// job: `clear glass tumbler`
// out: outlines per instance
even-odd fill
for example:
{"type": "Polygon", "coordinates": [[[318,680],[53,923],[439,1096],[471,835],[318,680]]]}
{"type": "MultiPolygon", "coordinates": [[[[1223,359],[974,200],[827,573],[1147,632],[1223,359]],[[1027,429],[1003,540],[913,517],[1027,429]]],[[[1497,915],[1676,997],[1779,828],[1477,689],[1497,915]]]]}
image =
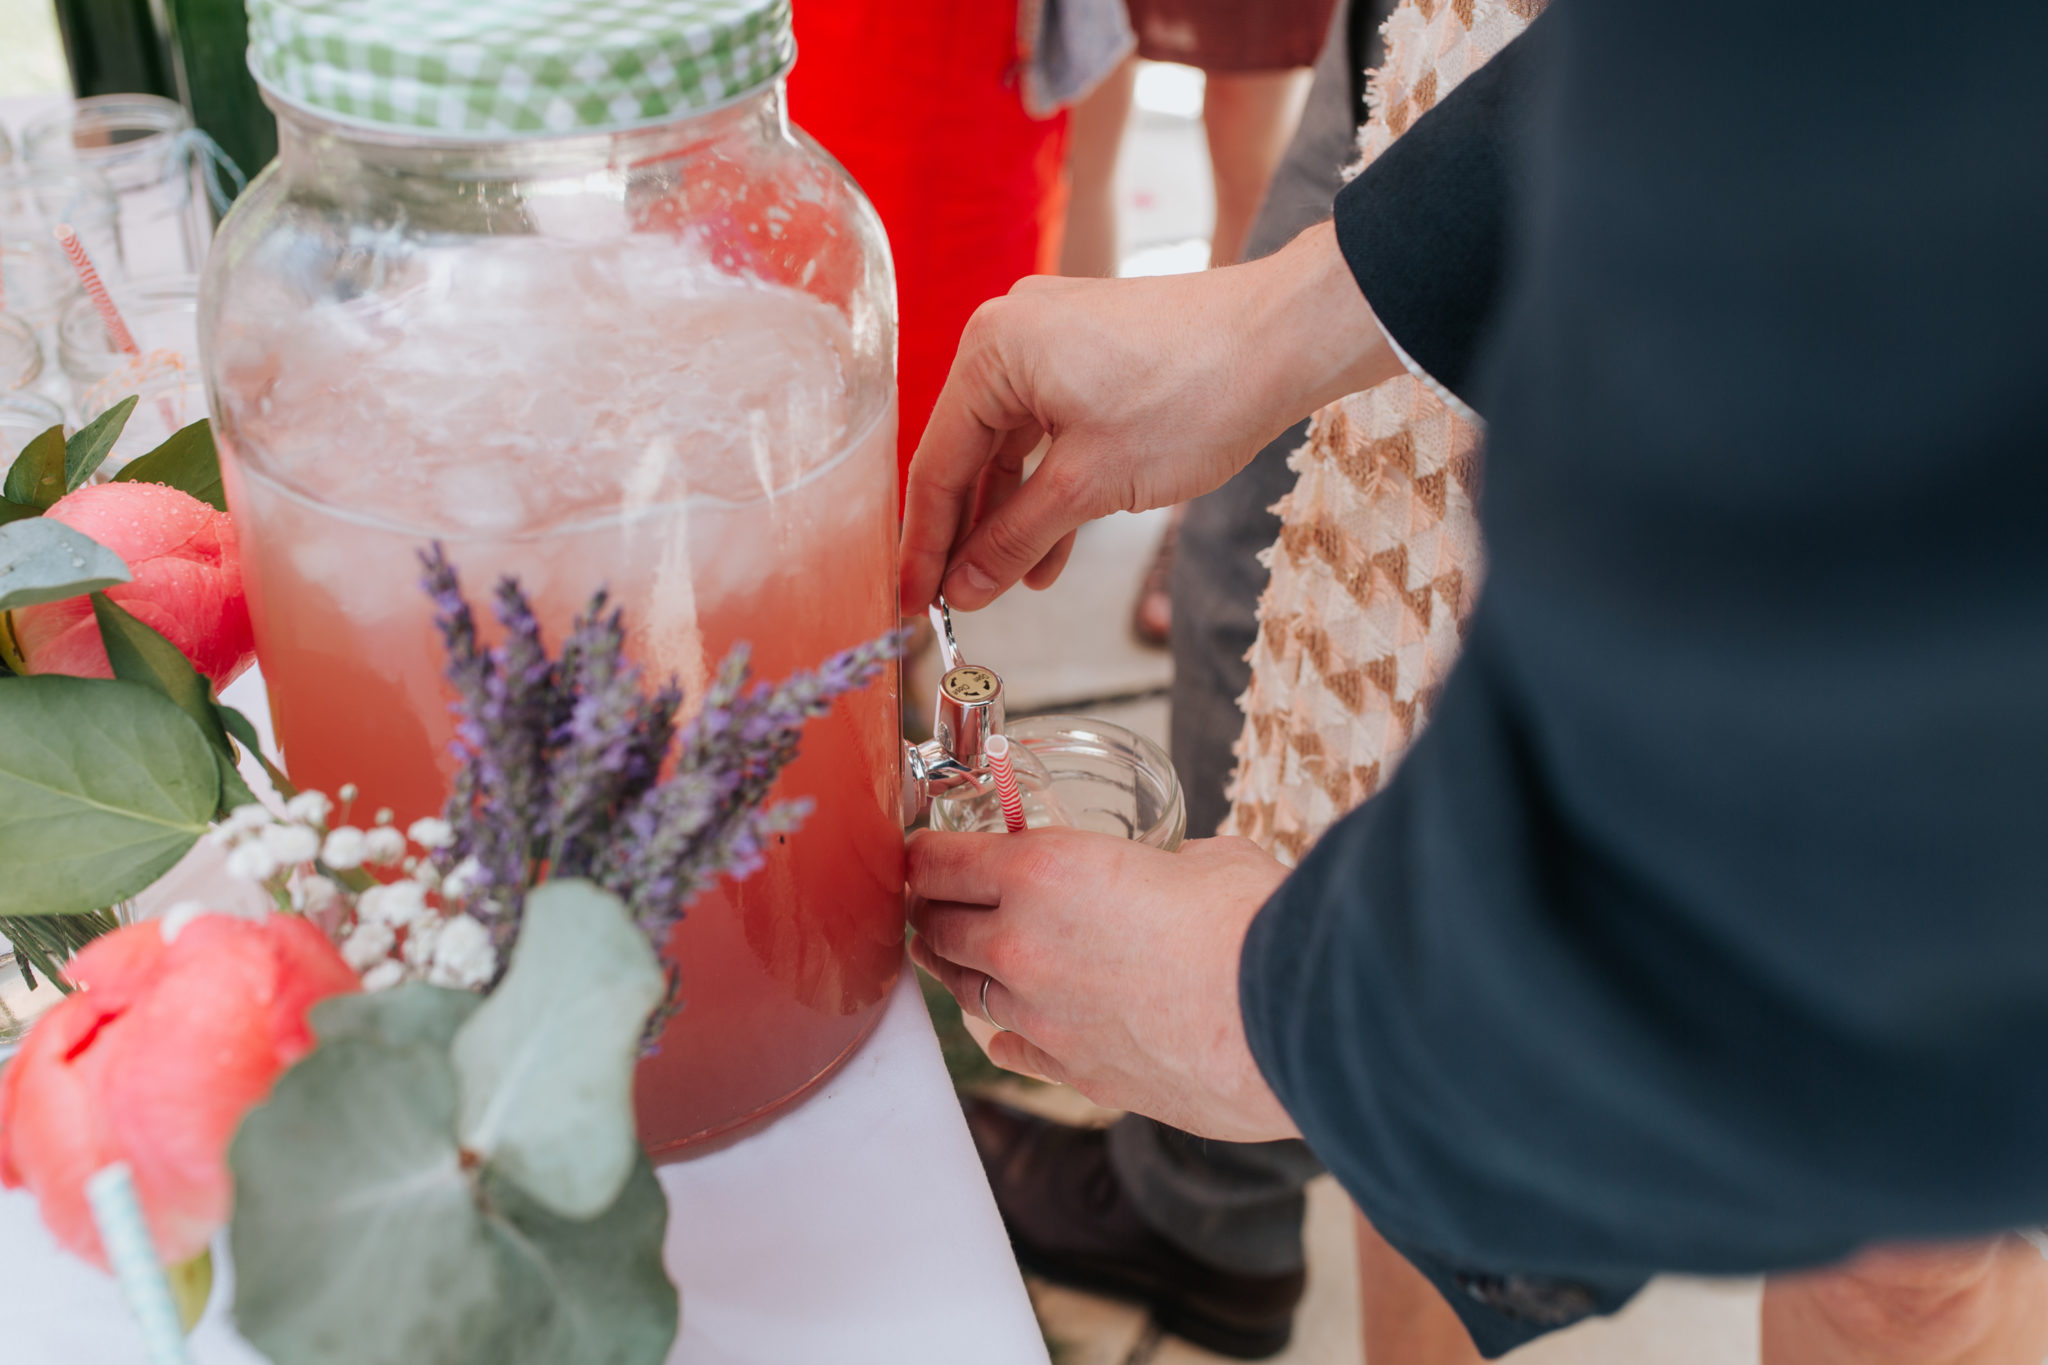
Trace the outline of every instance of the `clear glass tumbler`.
{"type": "MultiPolygon", "coordinates": [[[[144,278],[109,284],[109,294],[145,359],[162,350],[175,357],[184,369],[198,374],[197,314],[199,278],[190,274],[144,278]]],[[[90,298],[81,293],[65,307],[58,328],[58,364],[81,395],[79,406],[84,407],[83,393],[131,363],[133,358],[115,348],[99,312],[90,298]]]]}
{"type": "MultiPolygon", "coordinates": [[[[1122,726],[1092,717],[1058,714],[1012,719],[1003,733],[1035,762],[1017,765],[1028,827],[1061,824],[1126,838],[1168,851],[1178,850],[1186,831],[1185,801],[1171,760],[1157,744],[1122,726]]],[[[952,831],[998,832],[1006,828],[992,780],[983,780],[977,790],[934,800],[930,817],[933,828],[952,831]]]]}
{"type": "Polygon", "coordinates": [[[35,328],[27,319],[10,312],[0,312],[0,392],[9,392],[30,386],[42,375],[44,362],[42,347],[35,328]]]}
{"type": "Polygon", "coordinates": [[[103,274],[117,277],[126,271],[119,232],[120,201],[106,178],[91,167],[79,164],[27,165],[0,165],[0,239],[9,245],[34,244],[50,257],[65,280],[73,278],[52,234],[61,223],[71,226],[103,274]]]}
{"type": "Polygon", "coordinates": [[[84,98],[29,123],[22,133],[22,158],[33,167],[83,166],[103,175],[119,197],[120,250],[127,271],[136,274],[197,271],[202,267],[212,231],[212,214],[192,151],[190,117],[177,102],[152,95],[114,94],[84,98]]]}
{"type": "Polygon", "coordinates": [[[78,402],[81,425],[91,421],[132,393],[140,399],[96,477],[99,482],[111,478],[128,463],[160,446],[171,434],[208,416],[203,378],[195,367],[174,363],[168,353],[158,352],[114,372],[83,393],[78,402]]]}
{"type": "Polygon", "coordinates": [[[0,467],[7,466],[28,442],[53,426],[61,428],[65,426],[65,413],[59,405],[50,399],[34,393],[17,391],[0,395],[0,467]]]}

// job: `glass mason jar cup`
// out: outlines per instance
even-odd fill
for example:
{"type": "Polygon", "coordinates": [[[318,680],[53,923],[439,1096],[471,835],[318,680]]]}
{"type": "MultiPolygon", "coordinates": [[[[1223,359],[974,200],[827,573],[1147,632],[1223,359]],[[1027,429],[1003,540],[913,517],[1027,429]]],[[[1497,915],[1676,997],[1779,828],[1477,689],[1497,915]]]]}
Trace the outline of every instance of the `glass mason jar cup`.
{"type": "Polygon", "coordinates": [[[41,377],[44,367],[43,351],[37,332],[28,320],[11,313],[0,312],[0,392],[10,392],[28,387],[41,377]]]}
{"type": "MultiPolygon", "coordinates": [[[[197,373],[197,319],[198,277],[190,274],[138,278],[110,286],[108,293],[143,357],[175,363],[197,373]]],[[[58,361],[64,373],[80,393],[134,363],[135,359],[115,348],[100,311],[90,297],[80,292],[62,311],[57,330],[58,361]]]]}
{"type": "MultiPolygon", "coordinates": [[[[603,0],[568,11],[534,6],[515,27],[491,4],[444,10],[429,41],[405,0],[353,4],[347,43],[320,40],[330,5],[254,0],[251,61],[279,122],[280,153],[223,220],[201,292],[200,345],[277,733],[295,783],[332,792],[346,782],[405,821],[441,809],[452,776],[450,690],[416,555],[439,541],[477,599],[502,574],[517,575],[554,640],[600,586],[626,614],[630,649],[652,679],[674,675],[694,698],[733,643],[749,641],[757,674],[772,679],[895,626],[894,287],[880,221],[844,172],[787,122],[781,80],[793,55],[787,0],[679,0],[612,25],[603,0]],[[662,54],[709,43],[731,60],[683,66],[662,54]],[[515,103],[506,67],[537,73],[515,103]],[[489,62],[450,59],[488,46],[489,62]],[[574,57],[603,40],[600,62],[574,57]]],[[[815,811],[751,879],[696,900],[668,945],[686,1002],[640,1071],[636,1104],[649,1151],[672,1151],[776,1111],[832,1068],[877,1021],[903,958],[899,724],[894,673],[810,725],[774,796],[812,798],[815,811]]]]}
{"type": "Polygon", "coordinates": [[[120,260],[101,262],[103,272],[118,273],[119,267],[135,273],[197,272],[204,260],[212,228],[212,214],[194,162],[192,118],[178,102],[157,95],[123,93],[85,97],[30,122],[23,131],[23,159],[32,166],[61,168],[80,165],[102,174],[119,198],[120,260]]]}
{"type": "Polygon", "coordinates": [[[51,399],[32,392],[16,391],[0,395],[0,466],[11,465],[13,458],[34,438],[52,427],[64,428],[65,414],[62,408],[51,399]]]}
{"type": "MultiPolygon", "coordinates": [[[[1167,754],[1150,740],[1122,726],[1098,718],[1073,715],[1042,715],[1009,720],[1002,733],[1012,742],[1011,752],[1029,757],[1013,761],[1028,826],[1064,825],[1125,838],[1170,852],[1178,849],[1186,834],[1186,806],[1175,770],[1167,754]]],[[[933,800],[929,819],[934,829],[1001,833],[1006,827],[992,780],[983,778],[973,789],[933,800]]]]}

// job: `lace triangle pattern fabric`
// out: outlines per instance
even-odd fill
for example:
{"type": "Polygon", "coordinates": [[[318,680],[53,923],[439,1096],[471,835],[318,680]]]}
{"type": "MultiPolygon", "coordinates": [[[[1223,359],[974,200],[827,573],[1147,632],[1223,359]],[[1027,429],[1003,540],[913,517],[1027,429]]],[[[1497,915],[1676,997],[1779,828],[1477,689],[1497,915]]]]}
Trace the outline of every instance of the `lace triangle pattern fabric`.
{"type": "MultiPolygon", "coordinates": [[[[1297,485],[1274,509],[1283,521],[1278,542],[1264,554],[1272,576],[1261,600],[1250,687],[1239,702],[1246,715],[1223,833],[1249,836],[1290,865],[1333,823],[1384,785],[1423,724],[1457,653],[1484,573],[1483,552],[1474,508],[1480,469],[1480,431],[1453,412],[1415,375],[1402,375],[1331,404],[1314,416],[1307,443],[1289,459],[1297,485]]],[[[1499,51],[1541,10],[1543,0],[1403,0],[1384,25],[1386,62],[1370,79],[1370,117],[1359,136],[1360,170],[1460,81],[1499,51]]]]}

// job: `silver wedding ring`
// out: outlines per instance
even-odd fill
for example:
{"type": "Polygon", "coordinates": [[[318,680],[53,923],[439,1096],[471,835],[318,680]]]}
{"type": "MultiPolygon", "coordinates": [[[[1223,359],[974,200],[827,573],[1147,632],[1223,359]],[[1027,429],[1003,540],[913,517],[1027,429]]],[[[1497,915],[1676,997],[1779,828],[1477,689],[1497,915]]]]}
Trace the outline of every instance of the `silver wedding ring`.
{"type": "Polygon", "coordinates": [[[979,995],[980,1011],[988,1024],[1000,1032],[1005,1032],[1009,1031],[994,1020],[990,1011],[988,995],[989,989],[993,982],[993,978],[985,973],[979,995]]]}

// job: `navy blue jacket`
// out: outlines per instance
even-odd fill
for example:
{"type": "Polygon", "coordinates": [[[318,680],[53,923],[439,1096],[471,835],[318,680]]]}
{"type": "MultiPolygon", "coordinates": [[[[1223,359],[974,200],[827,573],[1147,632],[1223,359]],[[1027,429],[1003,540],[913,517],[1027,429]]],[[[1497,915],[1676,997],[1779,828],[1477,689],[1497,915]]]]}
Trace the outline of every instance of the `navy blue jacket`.
{"type": "Polygon", "coordinates": [[[1385,1233],[1473,1267],[1597,1279],[1667,1269],[1730,1273],[1830,1260],[1870,1240],[1972,1233],[2048,1220],[2048,279],[2048,3],[1813,0],[1752,11],[1638,0],[1559,0],[1523,37],[1422,119],[1339,198],[1337,231],[1365,293],[1402,347],[1486,416],[1486,587],[1432,721],[1387,789],[1329,832],[1255,921],[1241,960],[1244,1016],[1260,1064],[1311,1144],[1385,1233]]]}

